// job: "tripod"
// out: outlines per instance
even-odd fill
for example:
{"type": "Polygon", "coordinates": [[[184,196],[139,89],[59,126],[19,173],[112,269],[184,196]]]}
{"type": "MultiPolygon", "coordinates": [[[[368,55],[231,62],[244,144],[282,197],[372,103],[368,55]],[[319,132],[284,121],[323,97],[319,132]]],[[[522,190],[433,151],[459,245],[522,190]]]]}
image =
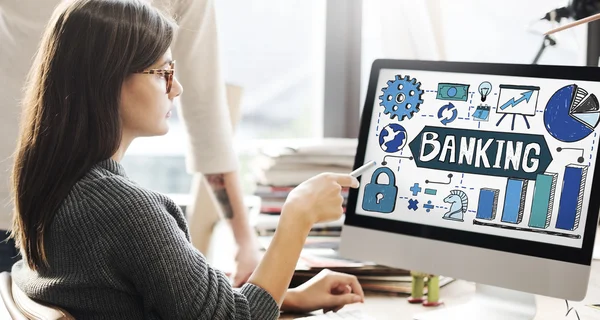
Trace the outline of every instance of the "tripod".
{"type": "Polygon", "coordinates": [[[545,35],[541,46],[536,55],[532,63],[533,64],[537,64],[541,56],[546,48],[550,46],[554,46],[556,45],[556,41],[551,37],[549,35],[545,35]]]}

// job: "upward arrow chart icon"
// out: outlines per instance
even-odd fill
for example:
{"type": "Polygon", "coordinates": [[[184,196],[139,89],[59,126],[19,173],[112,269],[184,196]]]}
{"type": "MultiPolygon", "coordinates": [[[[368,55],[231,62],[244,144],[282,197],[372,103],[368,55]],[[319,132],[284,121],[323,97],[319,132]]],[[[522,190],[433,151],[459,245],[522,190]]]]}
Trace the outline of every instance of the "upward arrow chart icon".
{"type": "Polygon", "coordinates": [[[532,90],[521,93],[521,97],[517,100],[516,99],[512,98],[501,106],[500,107],[501,110],[504,110],[509,107],[513,107],[524,101],[528,103],[532,96],[534,92],[535,91],[532,90]]]}

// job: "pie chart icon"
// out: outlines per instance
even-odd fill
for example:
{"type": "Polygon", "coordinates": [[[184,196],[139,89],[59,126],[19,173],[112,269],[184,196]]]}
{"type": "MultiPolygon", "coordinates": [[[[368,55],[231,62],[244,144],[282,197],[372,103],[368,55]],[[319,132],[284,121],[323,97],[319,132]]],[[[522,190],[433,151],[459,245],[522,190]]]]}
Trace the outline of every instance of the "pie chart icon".
{"type": "Polygon", "coordinates": [[[574,84],[563,87],[556,91],[549,100],[544,111],[544,125],[549,134],[558,140],[565,142],[573,142],[581,140],[591,134],[598,125],[600,121],[600,107],[598,100],[594,94],[590,94],[584,89],[574,84]]]}

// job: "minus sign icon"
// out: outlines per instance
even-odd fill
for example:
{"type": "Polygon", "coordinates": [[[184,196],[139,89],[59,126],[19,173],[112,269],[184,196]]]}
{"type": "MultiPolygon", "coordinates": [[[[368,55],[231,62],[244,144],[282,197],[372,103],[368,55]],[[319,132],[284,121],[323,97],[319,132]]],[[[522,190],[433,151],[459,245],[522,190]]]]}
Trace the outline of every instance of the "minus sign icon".
{"type": "Polygon", "coordinates": [[[437,190],[435,189],[430,189],[426,188],[424,192],[426,194],[431,195],[435,195],[437,194],[437,190]]]}

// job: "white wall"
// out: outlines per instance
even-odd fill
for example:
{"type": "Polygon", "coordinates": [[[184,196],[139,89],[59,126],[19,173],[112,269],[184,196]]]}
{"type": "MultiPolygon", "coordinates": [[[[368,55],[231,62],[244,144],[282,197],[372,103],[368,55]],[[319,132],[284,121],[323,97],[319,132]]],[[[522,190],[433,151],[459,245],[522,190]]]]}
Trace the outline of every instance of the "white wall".
{"type": "MultiPolygon", "coordinates": [[[[361,104],[364,100],[371,62],[377,58],[385,58],[516,63],[528,64],[532,62],[542,43],[543,37],[541,33],[554,27],[547,21],[538,21],[547,11],[566,5],[567,0],[495,0],[424,0],[420,1],[404,0],[363,0],[363,38],[361,104]]],[[[571,65],[585,65],[587,29],[585,25],[555,34],[557,45],[546,49],[538,64],[571,65]]]]}

